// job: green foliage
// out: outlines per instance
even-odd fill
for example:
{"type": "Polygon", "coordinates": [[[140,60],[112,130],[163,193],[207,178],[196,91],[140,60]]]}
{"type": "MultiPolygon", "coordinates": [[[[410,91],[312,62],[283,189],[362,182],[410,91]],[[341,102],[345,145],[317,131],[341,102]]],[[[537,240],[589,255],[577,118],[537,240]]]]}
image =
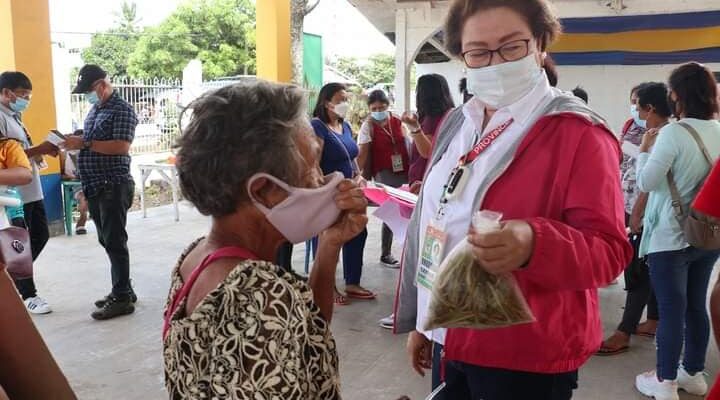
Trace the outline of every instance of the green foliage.
{"type": "Polygon", "coordinates": [[[379,83],[383,83],[394,82],[395,76],[395,61],[394,56],[385,54],[376,54],[371,56],[366,60],[360,60],[354,57],[342,57],[333,62],[332,65],[344,74],[357,80],[363,88],[368,88],[379,83]]]}
{"type": "Polygon", "coordinates": [[[120,13],[115,13],[116,17],[116,26],[104,32],[94,34],[91,39],[91,45],[82,51],[81,56],[84,63],[101,65],[111,76],[118,76],[127,75],[127,69],[128,59],[135,48],[137,43],[137,33],[139,20],[137,17],[136,7],[135,3],[123,2],[120,13]]]}
{"type": "Polygon", "coordinates": [[[209,79],[224,76],[255,73],[255,6],[250,0],[190,0],[180,6],[177,10],[158,26],[147,28],[142,34],[135,50],[129,58],[128,73],[134,77],[181,77],[183,69],[190,60],[197,58],[203,62],[204,78],[209,79]]]}

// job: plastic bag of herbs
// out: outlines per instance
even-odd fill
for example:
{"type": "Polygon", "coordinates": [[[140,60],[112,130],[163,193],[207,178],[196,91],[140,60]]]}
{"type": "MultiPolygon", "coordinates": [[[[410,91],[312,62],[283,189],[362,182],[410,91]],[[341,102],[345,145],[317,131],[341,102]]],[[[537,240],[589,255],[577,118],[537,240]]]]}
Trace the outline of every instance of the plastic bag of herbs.
{"type": "MultiPolygon", "coordinates": [[[[536,321],[512,274],[494,275],[487,272],[478,264],[472,252],[472,246],[467,240],[463,240],[450,252],[441,265],[439,274],[433,285],[432,295],[425,329],[430,330],[438,328],[462,328],[487,329],[503,327],[536,321]]],[[[489,232],[500,228],[502,214],[490,211],[479,211],[473,216],[472,223],[476,232],[489,232]]]]}

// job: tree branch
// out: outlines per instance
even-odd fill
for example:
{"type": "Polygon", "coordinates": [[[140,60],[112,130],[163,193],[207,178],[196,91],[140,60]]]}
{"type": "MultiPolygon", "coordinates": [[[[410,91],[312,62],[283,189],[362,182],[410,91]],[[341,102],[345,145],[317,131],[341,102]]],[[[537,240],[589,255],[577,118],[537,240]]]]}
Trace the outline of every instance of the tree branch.
{"type": "Polygon", "coordinates": [[[311,13],[319,4],[320,0],[315,0],[314,4],[311,5],[309,4],[306,6],[304,14],[305,16],[311,13]]]}

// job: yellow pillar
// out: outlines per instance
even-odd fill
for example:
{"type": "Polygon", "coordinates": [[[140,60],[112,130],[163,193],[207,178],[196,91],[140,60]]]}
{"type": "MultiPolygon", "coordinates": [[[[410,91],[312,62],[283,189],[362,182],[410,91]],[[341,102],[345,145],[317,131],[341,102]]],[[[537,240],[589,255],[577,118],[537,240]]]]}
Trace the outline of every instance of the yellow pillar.
{"type": "MultiPolygon", "coordinates": [[[[31,135],[33,142],[38,144],[45,140],[50,129],[55,129],[57,125],[55,104],[48,0],[0,0],[0,71],[16,70],[25,73],[30,79],[33,86],[33,94],[28,112],[23,113],[23,121],[31,135]]],[[[45,203],[50,221],[61,218],[60,192],[59,159],[52,157],[45,157],[49,167],[41,172],[43,186],[45,193],[45,203]]]]}
{"type": "Polygon", "coordinates": [[[257,28],[256,37],[257,77],[264,79],[279,82],[291,82],[292,76],[292,65],[290,35],[290,0],[262,0],[256,2],[256,24],[257,28]]]}

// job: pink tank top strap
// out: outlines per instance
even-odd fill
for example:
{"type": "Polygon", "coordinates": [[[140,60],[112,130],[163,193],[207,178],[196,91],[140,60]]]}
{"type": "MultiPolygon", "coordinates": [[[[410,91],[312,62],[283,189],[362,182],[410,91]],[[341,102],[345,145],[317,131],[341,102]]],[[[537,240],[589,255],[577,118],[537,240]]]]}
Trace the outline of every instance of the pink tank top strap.
{"type": "Polygon", "coordinates": [[[258,260],[259,258],[253,253],[246,249],[238,247],[225,247],[219,249],[208,255],[202,261],[192,272],[186,281],[174,297],[164,316],[163,333],[163,341],[167,335],[172,317],[181,303],[188,295],[200,274],[210,265],[217,260],[228,258],[237,258],[247,260],[258,260]]]}

